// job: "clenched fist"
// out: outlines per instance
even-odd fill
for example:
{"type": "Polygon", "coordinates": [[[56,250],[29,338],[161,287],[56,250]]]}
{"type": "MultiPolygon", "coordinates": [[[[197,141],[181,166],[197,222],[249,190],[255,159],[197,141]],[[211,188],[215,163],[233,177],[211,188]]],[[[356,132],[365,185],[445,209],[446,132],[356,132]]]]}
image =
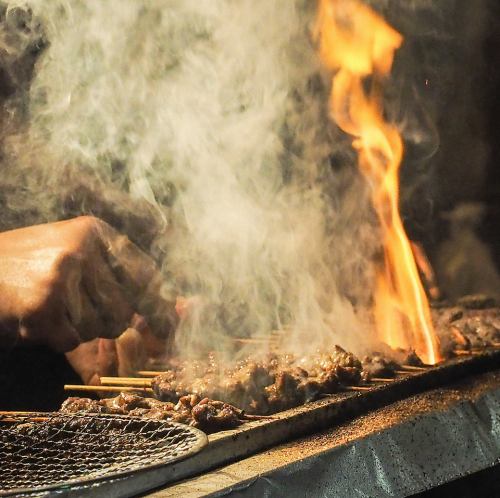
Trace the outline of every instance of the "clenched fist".
{"type": "Polygon", "coordinates": [[[85,216],[70,220],[28,227],[0,233],[0,349],[9,349],[17,343],[44,343],[61,352],[71,351],[81,343],[97,338],[115,338],[127,329],[134,314],[142,315],[155,335],[167,337],[175,326],[176,318],[174,303],[161,296],[161,277],[152,259],[102,220],[85,216]]]}

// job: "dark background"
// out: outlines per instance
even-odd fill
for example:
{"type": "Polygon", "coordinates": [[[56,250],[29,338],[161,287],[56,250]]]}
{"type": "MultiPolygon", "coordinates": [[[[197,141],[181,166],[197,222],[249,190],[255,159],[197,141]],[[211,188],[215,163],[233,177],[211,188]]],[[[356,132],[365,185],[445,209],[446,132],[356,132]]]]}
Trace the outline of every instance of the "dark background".
{"type": "Polygon", "coordinates": [[[486,180],[479,196],[479,200],[485,204],[487,208],[485,217],[480,229],[480,236],[490,244],[498,267],[500,267],[500,2],[490,1],[491,15],[488,19],[486,36],[483,44],[485,65],[483,76],[477,83],[478,94],[484,88],[484,96],[479,102],[479,109],[485,114],[487,125],[485,135],[491,151],[486,166],[486,180]]]}
{"type": "Polygon", "coordinates": [[[474,233],[488,246],[498,269],[500,265],[500,3],[496,0],[437,0],[430,2],[423,0],[365,0],[383,15],[391,25],[404,35],[404,43],[396,55],[393,71],[394,76],[391,118],[401,124],[405,142],[405,156],[401,171],[401,209],[404,222],[411,239],[422,242],[433,263],[442,243],[450,238],[451,224],[449,214],[458,206],[482,204],[481,214],[472,224],[474,233]]]}

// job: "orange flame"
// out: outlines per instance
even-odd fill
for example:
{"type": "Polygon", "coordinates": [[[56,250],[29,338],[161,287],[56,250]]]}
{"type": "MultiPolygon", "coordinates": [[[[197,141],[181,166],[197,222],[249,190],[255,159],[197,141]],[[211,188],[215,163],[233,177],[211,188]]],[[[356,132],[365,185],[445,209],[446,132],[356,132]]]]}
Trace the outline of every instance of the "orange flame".
{"type": "Polygon", "coordinates": [[[358,152],[359,166],[372,187],[372,200],[381,224],[384,240],[384,260],[377,272],[374,301],[375,309],[374,314],[378,337],[394,348],[413,348],[425,363],[434,364],[440,361],[439,344],[432,325],[429,306],[418,272],[411,246],[405,232],[399,212],[399,169],[403,155],[403,142],[397,128],[384,120],[381,91],[381,83],[391,70],[395,52],[401,46],[403,39],[399,33],[386,23],[384,19],[368,7],[357,0],[319,0],[318,16],[314,34],[319,43],[320,57],[327,68],[336,72],[333,78],[330,105],[331,116],[341,129],[354,137],[353,146],[358,152]]]}

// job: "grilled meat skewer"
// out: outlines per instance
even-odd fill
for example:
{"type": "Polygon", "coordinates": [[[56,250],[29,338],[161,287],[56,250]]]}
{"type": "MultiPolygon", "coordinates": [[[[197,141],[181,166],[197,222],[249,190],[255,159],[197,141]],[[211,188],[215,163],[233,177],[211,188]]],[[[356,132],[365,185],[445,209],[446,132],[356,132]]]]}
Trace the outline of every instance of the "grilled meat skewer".
{"type": "Polygon", "coordinates": [[[243,411],[227,403],[206,398],[202,399],[196,395],[181,396],[177,404],[157,400],[153,398],[146,398],[127,392],[112,398],[97,400],[73,397],[69,398],[62,404],[60,411],[66,413],[102,413],[128,415],[160,420],[167,420],[197,427],[207,433],[211,433],[234,428],[252,418],[245,415],[243,411]]]}
{"type": "Polygon", "coordinates": [[[191,364],[186,362],[175,369],[168,370],[152,380],[152,387],[155,397],[160,400],[174,402],[181,397],[191,393],[204,397],[219,399],[243,408],[247,413],[269,414],[293,407],[318,398],[320,394],[340,391],[342,386],[359,384],[361,377],[361,363],[355,356],[336,346],[331,352],[318,354],[305,358],[297,358],[289,354],[278,355],[273,353],[262,359],[248,359],[231,368],[220,366],[213,358],[205,365],[198,362],[191,364]]]}

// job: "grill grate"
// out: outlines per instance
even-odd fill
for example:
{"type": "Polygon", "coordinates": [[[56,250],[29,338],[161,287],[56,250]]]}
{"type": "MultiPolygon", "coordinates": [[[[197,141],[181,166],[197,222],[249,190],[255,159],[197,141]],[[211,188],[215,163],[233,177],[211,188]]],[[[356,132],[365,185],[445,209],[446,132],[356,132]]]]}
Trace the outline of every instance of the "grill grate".
{"type": "Polygon", "coordinates": [[[184,425],[165,421],[140,419],[128,416],[48,413],[0,416],[0,496],[30,492],[37,492],[63,486],[80,485],[91,481],[119,476],[176,462],[200,451],[208,443],[205,434],[194,428],[184,425]]]}

